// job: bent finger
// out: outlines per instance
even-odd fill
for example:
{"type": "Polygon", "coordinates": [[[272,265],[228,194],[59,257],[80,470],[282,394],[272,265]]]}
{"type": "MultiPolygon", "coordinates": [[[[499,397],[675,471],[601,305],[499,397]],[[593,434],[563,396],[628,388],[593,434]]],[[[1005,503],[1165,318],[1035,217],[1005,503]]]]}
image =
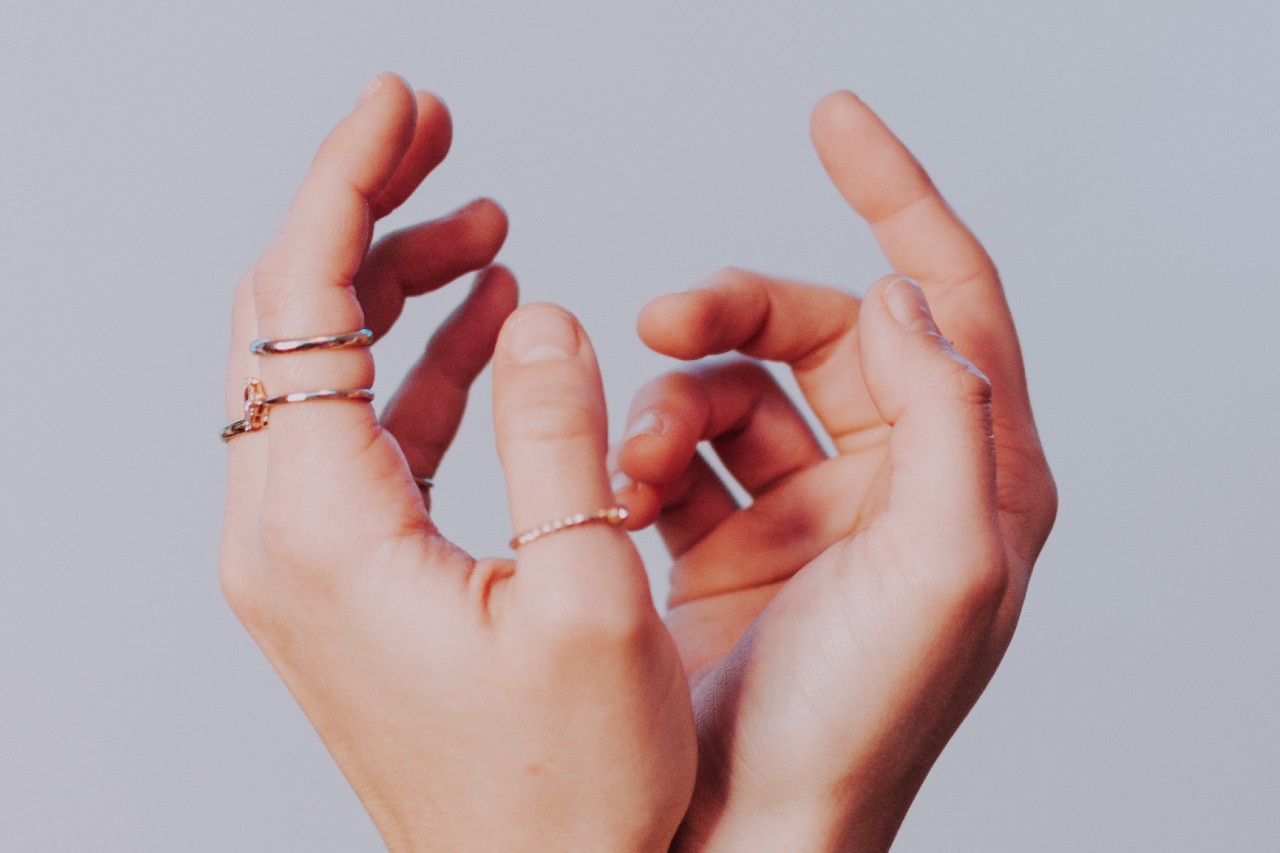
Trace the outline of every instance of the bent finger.
{"type": "Polygon", "coordinates": [[[370,214],[375,220],[380,219],[403,204],[426,178],[446,157],[452,142],[452,120],[446,105],[434,94],[418,90],[414,95],[416,106],[416,121],[412,140],[395,171],[378,194],[370,202],[370,214]]]}
{"type": "Polygon", "coordinates": [[[700,287],[655,298],[641,312],[637,328],[644,343],[659,352],[686,360],[734,350],[755,357],[789,364],[807,401],[839,449],[845,450],[859,432],[881,421],[860,380],[857,327],[860,299],[836,288],[794,282],[734,268],[718,272],[700,287]]]}
{"type": "Polygon", "coordinates": [[[504,243],[508,229],[507,215],[495,201],[478,199],[447,216],[388,234],[374,244],[353,283],[364,314],[365,324],[378,339],[389,330],[402,311],[406,298],[436,290],[463,275],[480,269],[491,263],[504,243]]]}
{"type": "Polygon", "coordinates": [[[661,482],[670,478],[686,465],[699,441],[710,441],[729,472],[755,498],[785,477],[827,457],[796,406],[761,364],[745,359],[727,359],[701,364],[689,370],[668,374],[650,383],[636,395],[629,418],[628,438],[619,452],[620,467],[638,480],[661,482]]]}
{"type": "Polygon", "coordinates": [[[401,446],[412,476],[433,479],[443,455],[451,443],[461,422],[471,385],[492,355],[502,323],[516,309],[518,294],[515,279],[506,268],[493,267],[479,274],[468,296],[432,336],[423,355],[414,366],[384,411],[381,422],[401,446]]]}
{"type": "MultiPolygon", "coordinates": [[[[363,259],[371,229],[370,199],[381,191],[397,167],[410,142],[415,120],[415,104],[406,83],[393,75],[382,75],[370,85],[353,111],[337,125],[322,144],[276,239],[252,271],[259,333],[267,339],[289,339],[349,332],[363,327],[363,312],[350,284],[363,259]]],[[[345,400],[272,406],[268,436],[271,453],[271,474],[302,488],[318,475],[332,479],[334,466],[348,463],[373,445],[379,433],[371,405],[345,400]]],[[[373,360],[367,347],[268,356],[261,359],[261,375],[269,396],[329,389],[350,390],[369,388],[373,378],[373,360]]]]}

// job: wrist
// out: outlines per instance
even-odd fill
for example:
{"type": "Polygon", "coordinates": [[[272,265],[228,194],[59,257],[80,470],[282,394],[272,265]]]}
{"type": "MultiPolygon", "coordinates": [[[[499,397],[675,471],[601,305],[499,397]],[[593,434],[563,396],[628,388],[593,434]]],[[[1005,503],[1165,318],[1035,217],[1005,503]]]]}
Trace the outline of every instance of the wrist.
{"type": "Polygon", "coordinates": [[[799,797],[766,804],[746,798],[695,798],[671,845],[672,853],[715,853],[746,850],[856,851],[870,853],[889,850],[918,789],[918,785],[894,786],[893,790],[862,791],[860,796],[821,796],[799,797]]]}

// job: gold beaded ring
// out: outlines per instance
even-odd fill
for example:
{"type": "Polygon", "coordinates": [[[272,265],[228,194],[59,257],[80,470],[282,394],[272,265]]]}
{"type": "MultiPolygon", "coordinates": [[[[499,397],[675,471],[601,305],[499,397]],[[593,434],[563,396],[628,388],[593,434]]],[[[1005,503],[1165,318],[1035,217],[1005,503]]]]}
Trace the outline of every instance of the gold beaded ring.
{"type": "Polygon", "coordinates": [[[623,523],[629,516],[629,512],[624,506],[617,505],[592,513],[578,513],[530,529],[513,537],[508,546],[515,550],[545,536],[575,527],[591,524],[601,523],[616,526],[623,523]]]}

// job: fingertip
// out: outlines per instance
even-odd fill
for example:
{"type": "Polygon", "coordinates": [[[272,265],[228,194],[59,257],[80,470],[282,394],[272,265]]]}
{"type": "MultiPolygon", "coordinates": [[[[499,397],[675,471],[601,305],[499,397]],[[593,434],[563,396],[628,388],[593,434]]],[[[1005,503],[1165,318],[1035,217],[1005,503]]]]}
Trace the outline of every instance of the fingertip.
{"type": "Polygon", "coordinates": [[[471,289],[472,293],[478,296],[482,293],[484,298],[490,301],[494,311],[500,311],[505,320],[518,306],[519,291],[517,279],[507,266],[494,264],[483,269],[477,273],[471,289]]]}
{"type": "Polygon", "coordinates": [[[657,519],[661,509],[661,498],[656,488],[649,484],[632,481],[624,472],[619,471],[613,474],[610,483],[616,503],[629,511],[625,524],[626,530],[637,531],[649,526],[657,519]]]}
{"type": "Polygon", "coordinates": [[[444,139],[444,146],[446,150],[452,139],[452,116],[447,104],[435,93],[425,90],[415,90],[414,96],[420,121],[434,129],[439,138],[444,139]]]}
{"type": "Polygon", "coordinates": [[[561,306],[546,302],[535,302],[516,308],[505,322],[500,333],[499,346],[507,362],[519,365],[539,362],[567,360],[580,354],[585,335],[575,316],[561,306]]]}
{"type": "Polygon", "coordinates": [[[840,136],[849,129],[851,123],[857,120],[860,114],[867,111],[867,106],[856,94],[848,90],[838,90],[829,93],[821,98],[812,109],[810,119],[810,132],[815,145],[820,148],[834,134],[840,136]]]}
{"type": "Polygon", "coordinates": [[[617,455],[618,470],[636,482],[658,485],[676,481],[687,467],[696,452],[698,439],[681,420],[671,419],[661,432],[636,432],[625,439],[619,447],[617,455]]]}
{"type": "Polygon", "coordinates": [[[494,255],[504,243],[509,231],[509,217],[501,204],[489,197],[480,197],[469,203],[464,210],[471,217],[474,227],[481,232],[494,247],[493,251],[494,255]]]}
{"type": "Polygon", "coordinates": [[[384,71],[376,74],[365,84],[356,101],[353,111],[359,110],[367,105],[388,97],[398,97],[403,100],[411,100],[413,93],[412,88],[405,79],[397,73],[389,71],[384,71]]]}
{"type": "Polygon", "coordinates": [[[693,360],[708,354],[705,347],[706,333],[700,320],[694,291],[660,295],[645,305],[637,319],[637,332],[643,343],[655,352],[683,360],[693,360]]]}

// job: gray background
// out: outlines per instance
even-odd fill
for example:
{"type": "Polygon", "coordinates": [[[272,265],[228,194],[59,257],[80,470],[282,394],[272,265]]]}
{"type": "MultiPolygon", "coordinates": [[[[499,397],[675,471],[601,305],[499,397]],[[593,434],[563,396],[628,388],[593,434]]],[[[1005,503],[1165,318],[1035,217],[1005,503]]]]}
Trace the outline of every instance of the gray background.
{"type": "MultiPolygon", "coordinates": [[[[5,297],[0,604],[0,848],[8,850],[370,850],[378,838],[313,731],[219,596],[215,559],[224,489],[221,394],[230,289],[273,232],[316,144],[374,72],[391,68],[442,94],[455,112],[456,142],[451,160],[390,224],[403,225],[487,193],[505,204],[514,225],[502,259],[518,272],[526,298],[562,301],[578,313],[599,347],[616,430],[631,392],[665,365],[634,338],[633,317],[645,301],[731,263],[861,289],[886,269],[866,232],[828,185],[807,142],[808,109],[828,89],[855,88],[912,147],[1000,264],[1020,328],[1043,436],[1060,485],[1063,506],[1005,665],[928,780],[899,837],[898,851],[1274,850],[1280,847],[1276,548],[1277,232],[1280,5],[1258,2],[876,2],[764,3],[24,2],[6,1],[0,34],[0,257],[5,297]]],[[[440,524],[468,549],[494,553],[509,534],[492,447],[486,374],[438,490],[440,524]]],[[[419,300],[378,350],[382,398],[461,292],[457,287],[419,300]]],[[[641,541],[657,585],[666,568],[655,539],[641,541]]]]}

